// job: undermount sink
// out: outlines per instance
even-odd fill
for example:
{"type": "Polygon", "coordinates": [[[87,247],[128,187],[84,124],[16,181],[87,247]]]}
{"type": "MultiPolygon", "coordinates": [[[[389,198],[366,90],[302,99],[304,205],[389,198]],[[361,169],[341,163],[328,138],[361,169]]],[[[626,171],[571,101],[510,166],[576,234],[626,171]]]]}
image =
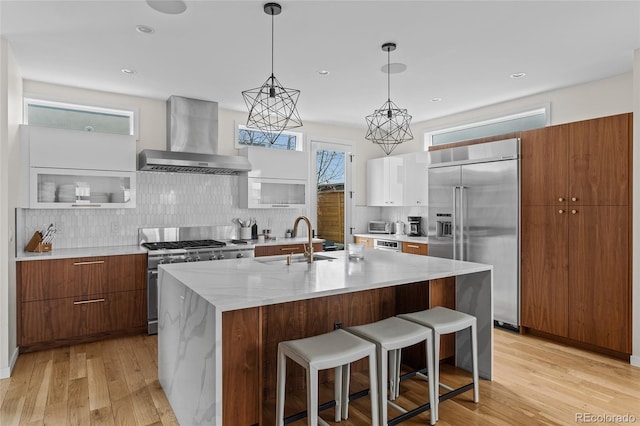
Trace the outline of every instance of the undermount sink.
{"type": "MultiPolygon", "coordinates": [[[[254,258],[255,261],[266,264],[281,263],[287,263],[287,255],[280,255],[278,256],[271,256],[263,258],[254,258]]],[[[291,263],[306,263],[307,261],[306,257],[302,254],[298,254],[296,255],[291,255],[291,263]]],[[[313,258],[314,262],[324,260],[334,260],[335,257],[328,256],[314,253],[313,258]]]]}

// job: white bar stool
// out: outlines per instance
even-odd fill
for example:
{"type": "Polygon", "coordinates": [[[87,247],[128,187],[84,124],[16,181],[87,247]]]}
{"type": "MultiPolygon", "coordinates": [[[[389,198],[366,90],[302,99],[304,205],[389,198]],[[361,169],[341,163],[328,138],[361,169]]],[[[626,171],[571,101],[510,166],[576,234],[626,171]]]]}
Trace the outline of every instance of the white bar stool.
{"type": "Polygon", "coordinates": [[[431,408],[430,422],[432,426],[437,422],[434,413],[436,391],[433,367],[433,343],[434,339],[432,330],[412,322],[395,317],[391,317],[374,323],[346,328],[346,330],[372,342],[376,344],[377,353],[378,393],[381,424],[387,426],[387,362],[389,366],[391,379],[390,400],[394,400],[398,394],[400,354],[401,349],[425,341],[428,382],[429,406],[425,404],[408,411],[389,401],[389,404],[404,413],[390,421],[391,425],[406,420],[431,408]]]}
{"type": "Polygon", "coordinates": [[[284,425],[285,386],[286,376],[286,358],[288,357],[306,369],[307,402],[307,424],[315,426],[319,423],[326,425],[324,421],[318,417],[318,370],[335,368],[335,421],[339,422],[348,417],[349,384],[350,363],[369,356],[369,370],[371,409],[371,425],[378,425],[378,407],[375,344],[339,329],[331,332],[307,338],[282,342],[278,344],[276,424],[280,426],[284,425]]]}
{"type": "MultiPolygon", "coordinates": [[[[437,390],[439,385],[439,367],[440,335],[452,333],[469,328],[471,336],[472,364],[474,399],[475,404],[479,402],[479,384],[478,371],[477,348],[477,322],[476,317],[462,312],[438,306],[430,309],[418,312],[398,315],[399,318],[405,319],[427,327],[433,330],[434,336],[434,379],[437,390]]],[[[438,396],[435,408],[432,412],[438,420],[438,407],[440,400],[438,396]]]]}

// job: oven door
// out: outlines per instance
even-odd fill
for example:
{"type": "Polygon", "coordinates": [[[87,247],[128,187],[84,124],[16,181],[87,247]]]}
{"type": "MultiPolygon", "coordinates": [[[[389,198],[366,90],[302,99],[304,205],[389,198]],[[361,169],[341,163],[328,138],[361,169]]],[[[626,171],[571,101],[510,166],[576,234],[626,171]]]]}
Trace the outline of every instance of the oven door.
{"type": "Polygon", "coordinates": [[[148,333],[149,335],[158,333],[158,270],[147,270],[147,311],[148,333]]]}

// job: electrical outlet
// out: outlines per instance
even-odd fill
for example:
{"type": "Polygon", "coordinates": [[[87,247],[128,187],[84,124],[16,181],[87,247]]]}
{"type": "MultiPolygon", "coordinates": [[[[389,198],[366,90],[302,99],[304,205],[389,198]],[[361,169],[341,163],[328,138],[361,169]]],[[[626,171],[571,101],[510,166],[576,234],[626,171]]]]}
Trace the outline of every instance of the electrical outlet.
{"type": "Polygon", "coordinates": [[[338,322],[334,323],[334,330],[341,329],[342,327],[342,322],[338,322]]]}
{"type": "Polygon", "coordinates": [[[120,224],[117,222],[111,222],[111,232],[112,234],[116,234],[120,232],[120,224]]]}

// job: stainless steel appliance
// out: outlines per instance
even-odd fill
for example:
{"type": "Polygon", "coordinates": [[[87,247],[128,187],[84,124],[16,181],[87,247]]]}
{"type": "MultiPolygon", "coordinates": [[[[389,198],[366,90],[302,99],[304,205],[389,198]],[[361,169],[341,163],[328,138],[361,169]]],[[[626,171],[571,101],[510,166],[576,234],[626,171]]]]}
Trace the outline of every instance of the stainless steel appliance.
{"type": "Polygon", "coordinates": [[[402,252],[402,242],[397,240],[391,240],[379,239],[375,238],[374,241],[374,249],[391,251],[402,252]]]}
{"type": "Polygon", "coordinates": [[[431,160],[428,179],[429,189],[429,255],[476,262],[493,265],[494,322],[498,325],[518,329],[520,316],[519,299],[520,295],[519,252],[519,138],[433,151],[430,152],[431,160]]]}
{"type": "Polygon", "coordinates": [[[368,224],[368,233],[372,233],[391,234],[391,223],[383,221],[369,221],[368,224]]]}
{"type": "Polygon", "coordinates": [[[416,216],[408,216],[409,232],[409,236],[422,236],[422,217],[416,216]]]}
{"type": "Polygon", "coordinates": [[[147,317],[149,334],[157,334],[158,308],[158,290],[157,286],[158,272],[158,265],[175,263],[209,261],[250,257],[254,256],[254,246],[242,240],[230,239],[214,239],[210,236],[222,235],[220,236],[231,235],[227,230],[234,227],[172,227],[168,228],[140,228],[138,234],[138,243],[148,250],[147,280],[147,317]]]}

